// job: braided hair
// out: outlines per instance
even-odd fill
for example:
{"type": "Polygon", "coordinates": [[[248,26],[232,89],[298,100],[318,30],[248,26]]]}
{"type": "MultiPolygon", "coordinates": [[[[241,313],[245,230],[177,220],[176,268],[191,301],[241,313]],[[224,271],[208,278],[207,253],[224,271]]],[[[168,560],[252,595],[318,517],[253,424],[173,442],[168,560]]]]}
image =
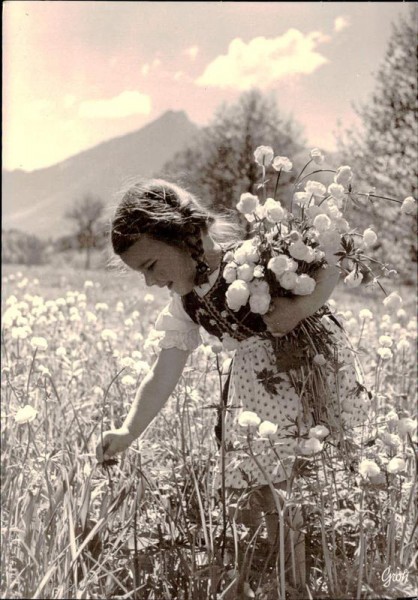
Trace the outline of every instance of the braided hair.
{"type": "Polygon", "coordinates": [[[135,183],[125,192],[113,218],[111,236],[111,240],[114,252],[120,256],[145,234],[165,243],[187,250],[196,264],[195,284],[199,285],[208,282],[209,268],[204,255],[202,236],[215,221],[215,217],[206,209],[202,207],[193,195],[176,185],[159,179],[152,179],[148,181],[135,183]]]}

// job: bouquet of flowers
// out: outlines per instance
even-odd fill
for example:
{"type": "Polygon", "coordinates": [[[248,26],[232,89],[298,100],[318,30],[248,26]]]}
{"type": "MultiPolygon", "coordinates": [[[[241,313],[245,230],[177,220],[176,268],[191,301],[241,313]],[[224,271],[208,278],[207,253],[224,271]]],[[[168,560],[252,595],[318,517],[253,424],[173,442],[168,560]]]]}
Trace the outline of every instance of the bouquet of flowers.
{"type": "MultiPolygon", "coordinates": [[[[384,276],[396,273],[369,255],[369,250],[377,242],[377,233],[370,227],[361,233],[351,227],[345,216],[349,202],[358,203],[359,196],[380,197],[373,194],[354,192],[352,186],[353,174],[350,166],[341,166],[335,170],[319,168],[325,160],[320,150],[312,149],[308,162],[296,178],[290,210],[286,209],[276,197],[280,176],[292,170],[293,164],[287,157],[275,156],[272,147],[260,145],[254,152],[255,161],[262,169],[262,178],[258,185],[263,197],[250,193],[243,193],[236,207],[251,225],[251,235],[233,251],[227,253],[223,276],[229,285],[226,294],[227,304],[233,312],[245,307],[253,313],[266,315],[271,307],[272,297],[279,296],[311,295],[316,286],[315,275],[328,265],[337,266],[343,274],[345,286],[356,287],[367,277],[373,284],[377,284],[385,291],[371,265],[379,265],[384,276]],[[272,169],[277,175],[274,197],[266,197],[267,169],[272,169]],[[333,173],[333,179],[328,186],[311,178],[318,173],[333,173]],[[312,163],[315,167],[309,174],[303,175],[312,163]]],[[[329,337],[320,320],[327,308],[302,321],[292,332],[273,341],[279,371],[287,371],[306,364],[320,364],[319,356],[332,361],[329,337]]],[[[416,202],[411,196],[403,200],[385,199],[399,203],[402,213],[413,214],[416,210],[416,202]]],[[[401,298],[395,292],[385,299],[386,304],[401,305],[401,298]]],[[[266,387],[272,385],[267,376],[266,387]]]]}

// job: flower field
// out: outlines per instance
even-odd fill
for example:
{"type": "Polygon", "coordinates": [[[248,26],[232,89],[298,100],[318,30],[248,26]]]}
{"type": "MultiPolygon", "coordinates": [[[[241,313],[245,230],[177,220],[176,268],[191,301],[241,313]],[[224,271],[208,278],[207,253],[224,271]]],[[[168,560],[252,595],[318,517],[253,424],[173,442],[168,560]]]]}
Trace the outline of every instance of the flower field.
{"type": "Polygon", "coordinates": [[[383,303],[384,295],[378,287],[337,288],[330,306],[343,321],[363,365],[375,413],[374,434],[368,445],[355,455],[349,477],[343,480],[322,461],[320,452],[309,460],[316,477],[303,483],[283,504],[298,501],[305,513],[309,575],[303,591],[283,580],[281,569],[268,558],[263,529],[237,518],[246,508],[240,499],[224,498],[213,485],[218,451],[213,430],[231,355],[209,336],[191,357],[172,398],[141,439],[113,465],[97,465],[94,448],[103,431],[121,424],[139,383],[156,357],[155,339],[149,335],[158,312],[169,298],[165,290],[154,297],[136,274],[5,266],[3,270],[2,319],[2,591],[2,598],[109,598],[221,600],[240,598],[401,598],[417,594],[416,532],[416,322],[415,289],[397,289],[393,280],[387,282],[388,292],[398,291],[403,300],[401,307],[383,303]]]}

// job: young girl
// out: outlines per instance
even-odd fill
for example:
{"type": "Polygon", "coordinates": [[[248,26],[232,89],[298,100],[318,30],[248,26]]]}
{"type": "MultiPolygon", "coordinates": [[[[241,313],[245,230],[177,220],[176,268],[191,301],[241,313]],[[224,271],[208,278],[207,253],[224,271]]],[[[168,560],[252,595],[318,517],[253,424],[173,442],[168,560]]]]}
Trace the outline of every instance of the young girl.
{"type": "MultiPolygon", "coordinates": [[[[347,404],[345,413],[364,415],[364,399],[354,393],[358,376],[353,356],[340,325],[324,306],[339,278],[337,267],[322,268],[317,277],[317,285],[312,295],[290,298],[278,297],[274,299],[273,307],[265,317],[251,313],[233,312],[227,306],[225,296],[227,284],[223,276],[225,251],[234,247],[234,243],[222,244],[218,242],[222,221],[200,205],[195,197],[181,188],[160,179],[133,185],[125,194],[116,212],[112,226],[112,243],[114,251],[126,265],[144,275],[147,286],[167,287],[171,292],[171,301],[158,317],[155,328],[162,333],[159,343],[161,350],[155,363],[141,384],[123,425],[118,429],[106,432],[97,448],[97,459],[101,462],[128,448],[131,443],[141,435],[164,405],[176,386],[190,353],[201,343],[199,326],[224,341],[235,342],[236,350],[225,393],[227,404],[223,436],[226,450],[225,484],[228,489],[239,493],[252,490],[250,506],[264,511],[269,539],[273,543],[277,535],[276,501],[272,498],[271,485],[284,489],[295,459],[295,447],[301,434],[305,434],[314,423],[303,417],[302,403],[289,370],[280,370],[276,391],[268,393],[260,378],[260,373],[279,369],[280,362],[273,355],[274,336],[284,336],[305,319],[321,309],[324,314],[323,321],[333,338],[339,362],[345,364],[344,376],[336,378],[330,374],[328,383],[329,403],[347,404]],[[249,450],[246,441],[246,429],[237,422],[243,411],[253,411],[261,419],[278,425],[277,431],[266,439],[254,437],[249,450]]],[[[221,435],[219,422],[216,435],[221,435]]],[[[298,558],[303,564],[303,551],[298,558]]]]}

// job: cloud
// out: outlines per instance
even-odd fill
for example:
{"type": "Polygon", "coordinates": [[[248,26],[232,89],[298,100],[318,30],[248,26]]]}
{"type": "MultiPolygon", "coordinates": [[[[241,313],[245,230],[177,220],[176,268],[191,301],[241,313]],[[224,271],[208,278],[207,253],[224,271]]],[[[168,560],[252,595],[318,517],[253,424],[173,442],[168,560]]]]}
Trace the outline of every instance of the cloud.
{"type": "Polygon", "coordinates": [[[190,60],[195,61],[199,51],[199,47],[195,45],[185,49],[182,53],[190,58],[190,60]]]}
{"type": "Polygon", "coordinates": [[[227,54],[219,56],[207,66],[204,72],[196,81],[196,85],[243,90],[253,87],[268,88],[273,87],[278,81],[293,75],[306,75],[312,73],[329,60],[315,50],[320,43],[328,42],[330,38],[319,32],[312,32],[305,34],[296,29],[291,28],[281,36],[275,38],[257,37],[246,43],[240,38],[235,38],[230,42],[227,54]]]}
{"type": "Polygon", "coordinates": [[[110,99],[90,100],[82,102],[79,107],[79,116],[87,118],[121,118],[138,114],[143,114],[148,115],[151,111],[151,97],[136,91],[125,91],[118,95],[110,99]]]}
{"type": "Polygon", "coordinates": [[[159,58],[155,58],[151,63],[146,63],[142,65],[141,69],[141,73],[143,76],[147,76],[151,70],[158,68],[161,64],[161,60],[159,58]]]}
{"type": "Polygon", "coordinates": [[[334,23],[334,32],[338,33],[342,31],[351,25],[351,21],[350,21],[349,17],[345,16],[342,15],[335,18],[334,23]]]}

